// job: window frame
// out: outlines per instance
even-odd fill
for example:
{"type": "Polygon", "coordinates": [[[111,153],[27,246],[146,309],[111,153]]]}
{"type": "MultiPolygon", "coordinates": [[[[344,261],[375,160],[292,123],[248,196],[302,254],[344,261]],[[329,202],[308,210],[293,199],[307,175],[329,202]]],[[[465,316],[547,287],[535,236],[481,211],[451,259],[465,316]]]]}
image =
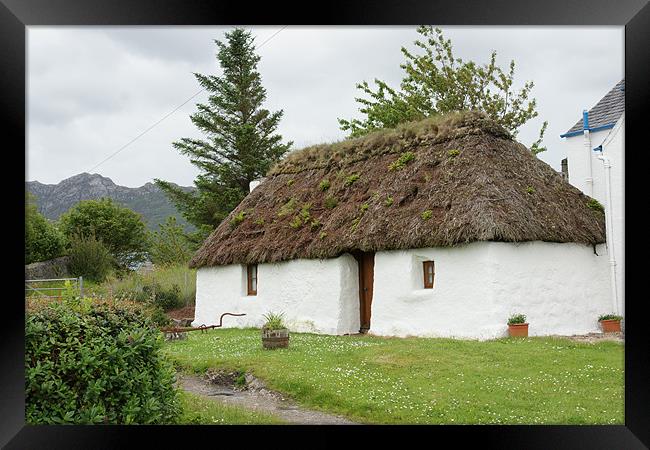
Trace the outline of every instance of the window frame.
{"type": "Polygon", "coordinates": [[[423,261],[423,273],[424,289],[433,289],[435,284],[435,261],[430,260],[428,261],[423,261]],[[429,283],[428,276],[428,267],[431,267],[431,283],[429,283]]]}
{"type": "Polygon", "coordinates": [[[245,267],[247,267],[247,296],[257,296],[258,271],[258,264],[249,264],[245,267]],[[253,289],[253,282],[253,278],[255,281],[255,289],[253,289]],[[254,278],[253,276],[253,267],[254,269],[254,278]]]}

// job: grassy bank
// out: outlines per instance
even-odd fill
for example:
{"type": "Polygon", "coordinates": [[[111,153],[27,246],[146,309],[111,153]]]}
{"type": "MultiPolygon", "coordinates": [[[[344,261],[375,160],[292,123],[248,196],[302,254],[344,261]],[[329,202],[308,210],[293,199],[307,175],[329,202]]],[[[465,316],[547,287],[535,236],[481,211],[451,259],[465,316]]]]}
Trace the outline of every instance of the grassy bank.
{"type": "Polygon", "coordinates": [[[243,425],[254,424],[284,424],[285,422],[269,414],[260,413],[237,407],[228,405],[224,405],[216,401],[203,398],[195,394],[182,391],[180,395],[182,408],[183,412],[179,421],[180,424],[209,424],[213,425],[226,424],[239,424],[243,425]]]}
{"type": "Polygon", "coordinates": [[[201,333],[188,333],[188,340],[168,342],[163,350],[181,369],[202,372],[209,368],[226,368],[250,371],[274,389],[286,393],[304,406],[346,416],[355,421],[372,423],[491,424],[624,424],[624,346],[618,342],[580,343],[560,338],[501,339],[481,342],[445,339],[332,336],[292,333],[289,350],[263,351],[258,329],[224,329],[201,333]]]}

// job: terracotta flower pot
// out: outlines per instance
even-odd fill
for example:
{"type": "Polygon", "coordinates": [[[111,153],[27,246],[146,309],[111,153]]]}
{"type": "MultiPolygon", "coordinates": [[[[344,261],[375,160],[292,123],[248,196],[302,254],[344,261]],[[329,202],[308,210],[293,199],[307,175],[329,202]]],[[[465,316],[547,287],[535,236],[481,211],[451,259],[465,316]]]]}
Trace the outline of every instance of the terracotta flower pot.
{"type": "Polygon", "coordinates": [[[620,321],[621,320],[601,320],[600,323],[602,327],[603,333],[621,332],[620,321]]]}
{"type": "Polygon", "coordinates": [[[263,348],[267,349],[284,348],[288,348],[289,338],[289,329],[272,330],[262,329],[262,340],[263,348]]]}
{"type": "Polygon", "coordinates": [[[508,325],[509,335],[512,337],[528,337],[528,323],[524,323],[522,324],[510,324],[508,325]]]}

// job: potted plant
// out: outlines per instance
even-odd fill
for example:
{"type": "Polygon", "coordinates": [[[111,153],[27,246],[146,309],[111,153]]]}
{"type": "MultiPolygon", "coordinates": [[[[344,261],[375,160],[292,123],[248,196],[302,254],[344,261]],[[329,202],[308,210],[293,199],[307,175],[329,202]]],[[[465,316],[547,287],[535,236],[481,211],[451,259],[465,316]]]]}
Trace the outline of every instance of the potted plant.
{"type": "Polygon", "coordinates": [[[266,321],[261,330],[263,348],[267,349],[284,348],[288,348],[289,338],[289,331],[284,322],[284,314],[282,313],[277,314],[272,312],[270,312],[263,317],[267,320],[266,321]]]}
{"type": "Polygon", "coordinates": [[[620,323],[623,317],[618,315],[612,314],[605,314],[600,316],[598,320],[601,325],[602,329],[604,333],[617,332],[621,332],[621,328],[620,323]]]}
{"type": "Polygon", "coordinates": [[[508,319],[509,335],[512,337],[528,337],[528,324],[526,321],[526,316],[522,314],[514,314],[508,319]]]}

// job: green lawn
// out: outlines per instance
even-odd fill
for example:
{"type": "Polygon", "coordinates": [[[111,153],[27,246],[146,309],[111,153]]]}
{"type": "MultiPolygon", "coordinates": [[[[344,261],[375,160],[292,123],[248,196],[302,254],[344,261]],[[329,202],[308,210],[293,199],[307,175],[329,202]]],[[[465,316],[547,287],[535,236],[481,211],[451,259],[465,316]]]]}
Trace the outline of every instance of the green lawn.
{"type": "Polygon", "coordinates": [[[225,368],[249,371],[266,382],[269,387],[287,394],[304,406],[346,416],[354,421],[372,423],[490,424],[624,424],[624,346],[618,342],[580,343],[560,338],[501,339],[483,342],[450,339],[355,337],[292,333],[289,349],[269,351],[262,348],[258,329],[224,329],[189,333],[187,340],[166,343],[164,350],[180,369],[202,372],[209,368],[225,368]]]}
{"type": "Polygon", "coordinates": [[[214,425],[223,424],[284,424],[285,422],[271,415],[252,411],[234,406],[224,405],[215,400],[206,399],[191,393],[181,391],[180,397],[183,411],[180,420],[180,424],[210,424],[214,425]]]}

